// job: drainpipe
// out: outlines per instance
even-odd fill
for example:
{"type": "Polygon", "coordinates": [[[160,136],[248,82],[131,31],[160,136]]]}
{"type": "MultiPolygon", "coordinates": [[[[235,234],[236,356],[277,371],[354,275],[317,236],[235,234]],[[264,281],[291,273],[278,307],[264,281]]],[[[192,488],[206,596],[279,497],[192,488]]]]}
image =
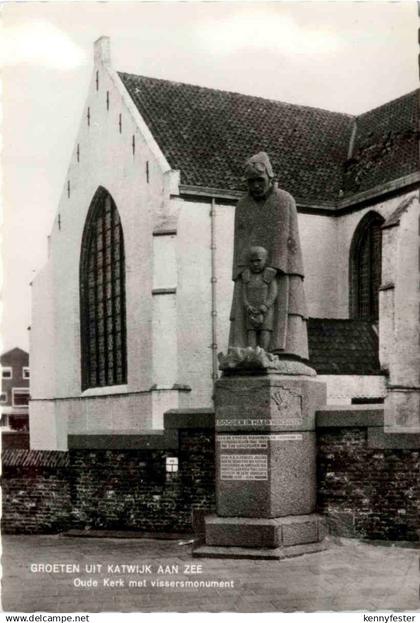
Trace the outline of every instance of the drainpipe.
{"type": "Polygon", "coordinates": [[[218,379],[218,367],[217,352],[218,348],[217,343],[217,311],[216,288],[217,279],[216,274],[216,205],[215,198],[212,198],[211,203],[210,217],[211,221],[211,247],[210,245],[211,253],[211,315],[212,337],[212,342],[211,346],[212,352],[212,378],[214,382],[218,379]]]}

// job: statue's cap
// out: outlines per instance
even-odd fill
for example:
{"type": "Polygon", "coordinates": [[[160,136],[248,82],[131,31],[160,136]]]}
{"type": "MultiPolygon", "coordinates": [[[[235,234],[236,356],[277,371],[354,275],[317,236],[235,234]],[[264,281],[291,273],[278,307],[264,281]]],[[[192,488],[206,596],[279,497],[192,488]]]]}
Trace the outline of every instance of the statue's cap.
{"type": "Polygon", "coordinates": [[[268,253],[267,251],[264,247],[260,246],[251,246],[248,251],[248,256],[249,258],[257,256],[261,257],[262,256],[267,257],[268,253]]]}
{"type": "Polygon", "coordinates": [[[247,160],[245,164],[244,174],[245,180],[249,177],[255,176],[257,174],[266,173],[270,179],[274,177],[273,170],[268,156],[266,152],[260,152],[247,160]]]}

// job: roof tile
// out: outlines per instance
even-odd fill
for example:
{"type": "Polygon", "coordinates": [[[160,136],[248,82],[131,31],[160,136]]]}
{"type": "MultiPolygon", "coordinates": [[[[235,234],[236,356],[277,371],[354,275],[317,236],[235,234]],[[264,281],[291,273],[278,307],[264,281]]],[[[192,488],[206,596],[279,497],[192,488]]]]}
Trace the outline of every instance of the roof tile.
{"type": "Polygon", "coordinates": [[[318,374],[340,374],[347,375],[351,374],[364,375],[381,374],[378,356],[378,337],[372,325],[367,321],[344,319],[328,319],[310,318],[308,322],[308,331],[310,362],[318,374]]]}
{"type": "Polygon", "coordinates": [[[419,170],[418,136],[417,126],[419,113],[419,89],[358,116],[356,120],[357,130],[352,156],[345,164],[344,185],[346,194],[351,194],[358,191],[364,191],[381,184],[410,174],[419,170]]]}
{"type": "Polygon", "coordinates": [[[124,73],[118,73],[123,83],[172,168],[180,171],[182,184],[231,190],[240,190],[243,165],[248,157],[263,149],[268,153],[281,186],[302,202],[335,203],[340,196],[352,194],[418,171],[419,167],[417,144],[418,90],[356,117],[340,113],[181,83],[124,73]],[[351,158],[347,159],[355,123],[356,129],[351,158]]]}
{"type": "Polygon", "coordinates": [[[185,184],[236,190],[240,190],[244,162],[251,155],[262,150],[268,153],[281,186],[297,197],[307,200],[335,200],[342,183],[342,165],[347,155],[353,120],[349,115],[303,106],[293,105],[277,101],[152,78],[120,73],[120,77],[172,168],[181,170],[181,182],[185,184]]]}
{"type": "Polygon", "coordinates": [[[68,452],[52,451],[44,451],[21,449],[5,449],[2,453],[2,462],[3,466],[18,467],[42,467],[65,468],[69,466],[69,457],[68,452]]]}

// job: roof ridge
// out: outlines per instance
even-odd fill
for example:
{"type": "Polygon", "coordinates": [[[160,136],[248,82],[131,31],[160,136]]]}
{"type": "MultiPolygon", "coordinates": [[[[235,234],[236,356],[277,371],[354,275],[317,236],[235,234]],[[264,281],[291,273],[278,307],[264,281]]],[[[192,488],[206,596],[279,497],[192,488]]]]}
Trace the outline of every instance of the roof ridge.
{"type": "Polygon", "coordinates": [[[179,81],[159,78],[126,72],[117,71],[118,75],[123,75],[139,79],[154,81],[196,88],[208,91],[238,96],[266,102],[270,102],[274,104],[279,104],[293,108],[305,109],[313,111],[317,111],[324,112],[354,120],[357,115],[329,110],[329,109],[301,104],[292,103],[281,100],[243,93],[236,91],[221,89],[195,84],[179,81]]]}
{"type": "Polygon", "coordinates": [[[398,97],[383,103],[379,105],[365,111],[355,116],[356,121],[365,115],[375,112],[386,106],[395,105],[395,103],[411,97],[418,92],[420,95],[420,88],[417,88],[398,97]]]}
{"type": "Polygon", "coordinates": [[[28,351],[26,351],[23,349],[17,346],[16,346],[2,353],[1,353],[0,357],[2,357],[11,353],[15,351],[19,351],[25,353],[23,354],[29,355],[28,351]]]}

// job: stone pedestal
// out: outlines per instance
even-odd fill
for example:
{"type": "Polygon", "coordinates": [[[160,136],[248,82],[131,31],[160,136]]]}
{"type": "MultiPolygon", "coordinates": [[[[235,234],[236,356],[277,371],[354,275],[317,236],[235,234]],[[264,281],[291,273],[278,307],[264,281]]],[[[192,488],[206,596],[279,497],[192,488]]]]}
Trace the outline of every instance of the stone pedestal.
{"type": "Polygon", "coordinates": [[[205,544],[194,551],[197,556],[217,556],[277,558],[320,550],[325,534],[325,527],[322,518],[314,514],[316,501],[315,412],[326,403],[326,385],[310,375],[286,374],[270,370],[265,373],[261,370],[256,374],[240,372],[222,377],[215,386],[216,432],[216,480],[217,516],[208,516],[205,520],[205,544]]]}
{"type": "Polygon", "coordinates": [[[214,515],[207,516],[205,524],[205,544],[197,548],[193,554],[199,557],[212,557],[278,559],[319,551],[325,548],[323,541],[326,534],[326,526],[323,518],[315,514],[311,514],[272,519],[259,519],[228,517],[224,518],[214,515]]]}
{"type": "Polygon", "coordinates": [[[216,434],[216,448],[217,466],[216,476],[217,514],[222,517],[248,517],[271,518],[312,513],[316,504],[315,442],[315,432],[299,432],[298,433],[228,434],[216,434]]]}

